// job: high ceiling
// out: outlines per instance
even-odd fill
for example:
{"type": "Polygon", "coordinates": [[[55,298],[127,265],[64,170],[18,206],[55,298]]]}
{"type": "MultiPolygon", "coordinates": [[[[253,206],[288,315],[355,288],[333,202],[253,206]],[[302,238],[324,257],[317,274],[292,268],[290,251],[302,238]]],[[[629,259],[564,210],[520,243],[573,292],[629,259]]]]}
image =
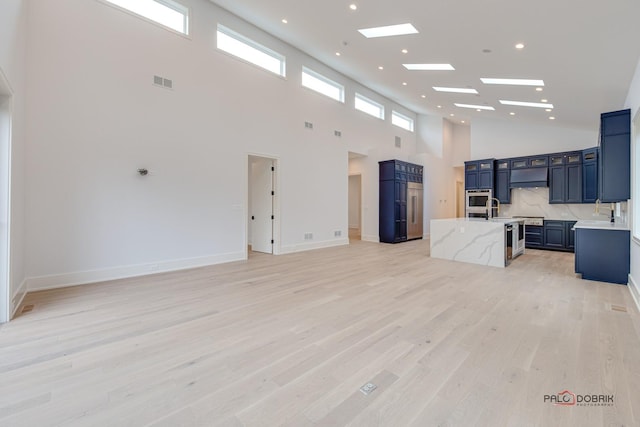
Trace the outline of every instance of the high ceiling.
{"type": "Polygon", "coordinates": [[[540,0],[533,2],[513,0],[429,0],[361,1],[261,0],[211,0],[218,5],[314,57],[338,71],[417,113],[440,115],[458,123],[468,123],[477,118],[499,118],[597,130],[599,113],[623,108],[628,88],[640,56],[640,0],[540,0]],[[419,34],[383,38],[367,39],[357,29],[412,22],[419,34]],[[479,80],[484,77],[542,79],[546,85],[540,93],[533,87],[483,85],[479,80]],[[407,71],[403,63],[450,63],[456,71],[407,71]],[[544,109],[500,105],[499,100],[539,102],[544,98],[555,106],[551,113],[544,109]],[[433,86],[476,88],[479,95],[440,93],[433,90],[433,86]],[[481,111],[456,107],[455,103],[493,106],[496,111],[481,111]],[[524,49],[516,49],[516,43],[524,43],[524,49]],[[349,9],[354,3],[358,10],[349,9]]]}

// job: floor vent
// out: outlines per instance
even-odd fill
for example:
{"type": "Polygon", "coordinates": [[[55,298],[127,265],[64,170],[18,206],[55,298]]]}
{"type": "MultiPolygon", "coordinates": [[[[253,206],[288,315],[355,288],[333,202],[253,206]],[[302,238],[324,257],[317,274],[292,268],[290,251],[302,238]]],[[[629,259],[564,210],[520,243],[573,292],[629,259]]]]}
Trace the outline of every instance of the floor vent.
{"type": "Polygon", "coordinates": [[[21,311],[21,314],[31,312],[33,310],[34,306],[33,304],[29,304],[24,306],[21,311]]]}
{"type": "Polygon", "coordinates": [[[621,312],[628,312],[626,307],[622,306],[612,305],[611,308],[611,310],[621,312]]]}
{"type": "Polygon", "coordinates": [[[372,393],[377,387],[375,384],[371,383],[367,383],[360,388],[360,390],[363,394],[368,395],[372,393]]]}

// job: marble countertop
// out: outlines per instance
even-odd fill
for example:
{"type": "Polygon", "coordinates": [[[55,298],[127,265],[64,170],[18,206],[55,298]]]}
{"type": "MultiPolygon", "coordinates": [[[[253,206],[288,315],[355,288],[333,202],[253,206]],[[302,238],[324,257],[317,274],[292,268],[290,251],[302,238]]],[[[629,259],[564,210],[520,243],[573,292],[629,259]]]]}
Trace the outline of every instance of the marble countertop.
{"type": "Polygon", "coordinates": [[[596,229],[609,230],[619,230],[628,231],[629,229],[628,224],[612,223],[610,221],[592,220],[579,220],[574,226],[574,228],[596,229]]]}
{"type": "Polygon", "coordinates": [[[488,220],[481,218],[468,218],[457,218],[437,219],[431,220],[434,221],[449,222],[466,223],[470,222],[479,223],[495,224],[496,223],[505,224],[510,223],[523,222],[525,219],[517,218],[511,218],[499,217],[491,218],[488,220]]]}

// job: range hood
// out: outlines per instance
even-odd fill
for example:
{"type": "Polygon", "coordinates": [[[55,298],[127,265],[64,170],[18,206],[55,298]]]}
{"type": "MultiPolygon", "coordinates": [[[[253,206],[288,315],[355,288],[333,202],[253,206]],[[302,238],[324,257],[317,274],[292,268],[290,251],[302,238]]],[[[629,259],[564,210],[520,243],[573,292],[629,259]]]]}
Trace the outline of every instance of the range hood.
{"type": "Polygon", "coordinates": [[[538,167],[534,168],[516,169],[511,170],[510,184],[510,188],[520,188],[543,187],[548,187],[548,168],[544,167],[538,167]]]}

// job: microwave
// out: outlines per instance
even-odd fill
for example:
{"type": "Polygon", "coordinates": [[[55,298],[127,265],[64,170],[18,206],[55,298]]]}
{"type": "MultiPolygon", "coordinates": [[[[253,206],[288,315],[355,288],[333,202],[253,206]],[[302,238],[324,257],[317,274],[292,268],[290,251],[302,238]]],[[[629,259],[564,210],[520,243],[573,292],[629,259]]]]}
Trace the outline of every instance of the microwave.
{"type": "Polygon", "coordinates": [[[492,197],[492,190],[488,189],[482,190],[468,190],[465,192],[466,196],[465,210],[466,216],[471,218],[476,217],[492,217],[492,209],[488,209],[487,207],[492,197]]]}

